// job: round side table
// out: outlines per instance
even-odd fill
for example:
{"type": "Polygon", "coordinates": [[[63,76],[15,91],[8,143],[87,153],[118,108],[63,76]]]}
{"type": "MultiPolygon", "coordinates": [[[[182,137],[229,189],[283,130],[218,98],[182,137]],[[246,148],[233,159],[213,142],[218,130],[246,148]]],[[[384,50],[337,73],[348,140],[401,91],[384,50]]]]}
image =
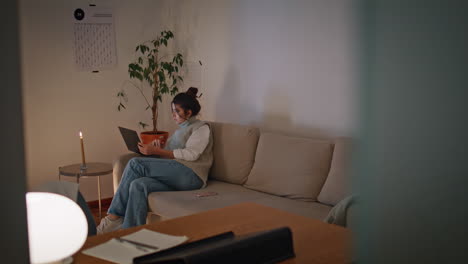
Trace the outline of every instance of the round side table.
{"type": "Polygon", "coordinates": [[[97,177],[98,188],[99,208],[99,218],[101,218],[101,195],[100,176],[111,174],[113,170],[112,164],[108,163],[94,162],[86,163],[86,169],[82,169],[80,164],[75,164],[59,167],[59,181],[61,180],[61,176],[67,176],[76,177],[76,182],[79,183],[80,178],[97,177]]]}

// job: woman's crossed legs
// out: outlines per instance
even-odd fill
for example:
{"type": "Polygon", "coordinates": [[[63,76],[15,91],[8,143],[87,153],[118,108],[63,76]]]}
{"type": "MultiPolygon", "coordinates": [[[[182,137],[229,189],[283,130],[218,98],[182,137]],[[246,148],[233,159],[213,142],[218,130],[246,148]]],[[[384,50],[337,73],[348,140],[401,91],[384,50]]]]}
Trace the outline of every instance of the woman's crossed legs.
{"type": "MultiPolygon", "coordinates": [[[[110,206],[108,211],[109,215],[103,220],[98,228],[99,233],[103,233],[107,231],[105,227],[107,221],[107,225],[111,224],[110,222],[119,220],[118,225],[122,224],[122,228],[126,228],[139,225],[145,224],[148,210],[147,198],[151,192],[192,190],[201,188],[204,184],[199,177],[189,168],[175,160],[139,157],[130,160],[123,173],[122,180],[110,206]]],[[[111,228],[110,232],[116,228],[111,228]]]]}

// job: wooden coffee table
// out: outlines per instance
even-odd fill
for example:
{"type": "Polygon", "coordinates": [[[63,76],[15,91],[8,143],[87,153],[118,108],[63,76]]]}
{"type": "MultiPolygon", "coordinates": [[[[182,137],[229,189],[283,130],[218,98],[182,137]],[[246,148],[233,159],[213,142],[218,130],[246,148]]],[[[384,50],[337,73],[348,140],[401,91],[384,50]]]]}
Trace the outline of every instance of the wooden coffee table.
{"type": "Polygon", "coordinates": [[[141,226],[117,231],[101,235],[89,237],[80,251],[74,255],[74,263],[92,264],[96,263],[113,263],[82,254],[81,251],[107,241],[115,237],[120,237],[144,228],[173,235],[185,235],[190,238],[189,242],[194,241],[224,232],[231,231],[238,235],[285,226],[290,227],[293,233],[293,241],[296,258],[287,260],[281,263],[351,263],[351,232],[347,229],[335,225],[327,224],[321,221],[304,217],[269,207],[252,203],[243,203],[209,211],[141,226]]]}

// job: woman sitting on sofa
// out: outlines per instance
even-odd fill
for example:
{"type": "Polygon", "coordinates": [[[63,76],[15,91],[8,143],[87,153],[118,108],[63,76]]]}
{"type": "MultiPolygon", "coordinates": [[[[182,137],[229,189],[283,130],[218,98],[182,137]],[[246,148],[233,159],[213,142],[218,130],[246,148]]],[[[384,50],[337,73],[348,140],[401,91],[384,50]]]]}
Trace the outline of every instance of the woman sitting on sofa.
{"type": "Polygon", "coordinates": [[[213,161],[212,150],[212,138],[209,124],[196,118],[201,108],[197,98],[198,88],[190,87],[187,92],[177,94],[171,103],[173,120],[180,126],[169,139],[164,146],[156,140],[149,144],[139,144],[140,153],[147,155],[158,155],[162,158],[146,157],[137,157],[130,160],[123,173],[122,180],[113,199],[108,211],[108,215],[102,219],[96,233],[100,234],[120,229],[145,224],[148,208],[147,201],[148,195],[152,192],[192,190],[202,188],[205,184],[213,161]]]}

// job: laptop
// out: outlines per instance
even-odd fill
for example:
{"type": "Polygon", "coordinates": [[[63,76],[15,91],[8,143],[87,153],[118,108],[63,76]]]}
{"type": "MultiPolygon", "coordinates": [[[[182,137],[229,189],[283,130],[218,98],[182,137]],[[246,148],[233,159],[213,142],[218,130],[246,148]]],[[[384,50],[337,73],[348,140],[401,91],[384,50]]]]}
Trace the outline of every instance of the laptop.
{"type": "Polygon", "coordinates": [[[139,150],[138,145],[138,144],[140,141],[140,139],[136,131],[129,129],[121,127],[118,127],[123,138],[129,151],[130,151],[143,155],[139,150]]]}

